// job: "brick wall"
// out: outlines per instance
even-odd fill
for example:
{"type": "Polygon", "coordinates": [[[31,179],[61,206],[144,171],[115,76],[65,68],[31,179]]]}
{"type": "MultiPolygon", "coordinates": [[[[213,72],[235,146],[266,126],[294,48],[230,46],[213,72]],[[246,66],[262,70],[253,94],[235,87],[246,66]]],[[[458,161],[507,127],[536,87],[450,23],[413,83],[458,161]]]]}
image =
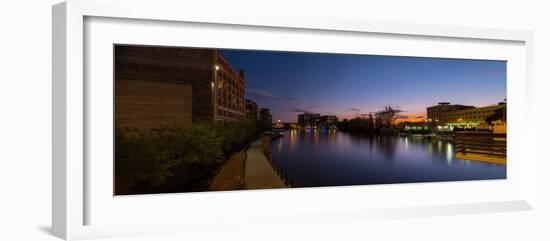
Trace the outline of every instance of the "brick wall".
{"type": "Polygon", "coordinates": [[[122,128],[126,127],[144,129],[159,127],[161,125],[168,125],[180,123],[190,123],[192,119],[192,86],[188,84],[134,80],[125,80],[119,79],[117,82],[117,87],[115,91],[115,120],[117,127],[122,128]]]}
{"type": "Polygon", "coordinates": [[[217,54],[215,50],[207,49],[159,47],[115,45],[114,50],[115,56],[115,75],[116,109],[115,118],[118,124],[122,126],[151,127],[156,123],[167,123],[186,122],[190,120],[209,120],[213,118],[212,95],[211,83],[214,73],[214,61],[217,54]]]}

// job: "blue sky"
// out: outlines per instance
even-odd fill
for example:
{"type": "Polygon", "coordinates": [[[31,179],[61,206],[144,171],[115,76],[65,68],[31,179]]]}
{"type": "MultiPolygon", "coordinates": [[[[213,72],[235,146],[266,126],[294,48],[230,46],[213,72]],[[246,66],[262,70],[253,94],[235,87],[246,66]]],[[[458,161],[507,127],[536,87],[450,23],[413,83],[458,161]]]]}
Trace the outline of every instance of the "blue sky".
{"type": "Polygon", "coordinates": [[[275,120],[294,122],[301,112],[314,112],[324,114],[335,114],[341,119],[354,117],[365,113],[377,111],[388,105],[396,106],[403,111],[402,118],[417,119],[426,115],[426,107],[445,101],[453,103],[478,106],[491,105],[506,99],[506,61],[449,59],[385,56],[337,54],[240,50],[222,50],[222,54],[235,69],[244,69],[246,73],[246,97],[257,102],[260,107],[270,108],[275,120]]]}

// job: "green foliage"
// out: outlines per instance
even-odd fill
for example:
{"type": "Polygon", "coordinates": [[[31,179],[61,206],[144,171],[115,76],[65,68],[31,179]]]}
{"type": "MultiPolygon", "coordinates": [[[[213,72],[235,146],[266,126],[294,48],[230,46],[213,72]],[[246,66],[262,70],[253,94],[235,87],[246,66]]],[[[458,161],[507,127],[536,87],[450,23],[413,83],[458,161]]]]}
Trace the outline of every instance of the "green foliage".
{"type": "MultiPolygon", "coordinates": [[[[167,169],[175,164],[175,160],[170,160],[166,152],[157,150],[156,146],[153,143],[151,138],[146,134],[127,129],[125,130],[116,130],[115,145],[115,169],[117,176],[121,175],[128,178],[133,179],[133,181],[140,182],[144,181],[148,182],[151,187],[157,186],[164,182],[167,177],[173,175],[167,169]]],[[[128,182],[129,180],[124,179],[128,182]]]]}
{"type": "Polygon", "coordinates": [[[264,131],[264,129],[261,122],[248,120],[247,121],[231,122],[220,122],[216,123],[216,127],[217,131],[220,135],[224,137],[224,141],[221,145],[222,150],[226,156],[228,156],[233,153],[240,151],[262,132],[264,131]]]}
{"type": "Polygon", "coordinates": [[[210,189],[216,191],[233,190],[237,190],[245,188],[245,164],[247,156],[247,152],[243,150],[231,156],[228,161],[219,172],[213,180],[210,189]]]}
{"type": "Polygon", "coordinates": [[[241,150],[264,130],[257,122],[249,121],[239,122],[195,122],[191,125],[184,125],[164,126],[149,130],[116,129],[115,138],[115,156],[116,188],[117,193],[122,194],[161,192],[200,191],[207,187],[215,172],[232,154],[241,150]],[[125,186],[121,183],[131,183],[125,186]]]}
{"type": "Polygon", "coordinates": [[[206,122],[197,122],[190,126],[178,125],[169,127],[167,126],[151,130],[149,138],[149,144],[156,147],[156,153],[166,157],[172,160],[176,163],[186,162],[195,163],[212,163],[221,161],[222,157],[222,153],[219,147],[221,146],[224,136],[220,136],[212,125],[206,122]]]}

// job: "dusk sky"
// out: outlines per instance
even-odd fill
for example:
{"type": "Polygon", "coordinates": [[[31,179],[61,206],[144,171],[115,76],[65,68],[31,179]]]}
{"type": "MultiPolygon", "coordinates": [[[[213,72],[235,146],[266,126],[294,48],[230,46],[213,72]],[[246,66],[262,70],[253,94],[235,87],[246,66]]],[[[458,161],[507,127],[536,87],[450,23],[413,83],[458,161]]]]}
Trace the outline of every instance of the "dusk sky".
{"type": "Polygon", "coordinates": [[[445,59],[383,56],[312,53],[232,50],[222,50],[222,54],[235,69],[244,69],[246,73],[246,97],[258,103],[259,107],[270,108],[274,121],[296,122],[298,114],[305,112],[336,115],[340,120],[344,118],[353,118],[359,115],[380,110],[389,104],[402,110],[401,120],[420,120],[426,116],[426,107],[435,105],[439,102],[449,102],[456,104],[483,106],[496,104],[506,98],[506,61],[445,59]]]}

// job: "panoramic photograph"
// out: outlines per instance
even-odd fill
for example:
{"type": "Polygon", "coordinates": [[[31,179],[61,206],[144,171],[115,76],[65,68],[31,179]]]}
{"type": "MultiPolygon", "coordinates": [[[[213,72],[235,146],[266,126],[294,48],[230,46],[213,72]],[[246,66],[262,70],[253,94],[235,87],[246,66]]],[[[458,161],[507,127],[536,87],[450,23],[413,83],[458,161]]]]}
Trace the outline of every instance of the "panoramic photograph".
{"type": "Polygon", "coordinates": [[[116,44],[114,48],[114,195],[123,195],[339,186],[506,179],[507,149],[506,126],[506,61],[302,52],[126,45],[116,44]]]}

